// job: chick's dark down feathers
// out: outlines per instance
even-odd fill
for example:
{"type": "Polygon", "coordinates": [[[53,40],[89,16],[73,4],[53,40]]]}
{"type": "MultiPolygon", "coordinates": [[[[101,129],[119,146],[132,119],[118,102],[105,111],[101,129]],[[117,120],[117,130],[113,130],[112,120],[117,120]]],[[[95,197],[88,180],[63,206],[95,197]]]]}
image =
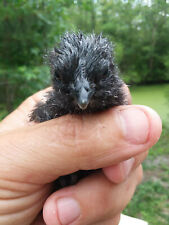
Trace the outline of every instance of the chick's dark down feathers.
{"type": "MultiPolygon", "coordinates": [[[[114,106],[127,104],[125,96],[122,87],[123,83],[118,74],[118,68],[114,61],[113,48],[112,44],[105,38],[100,35],[91,34],[87,35],[80,32],[78,33],[66,33],[61,39],[60,44],[52,49],[47,55],[48,62],[51,70],[52,80],[52,85],[53,89],[47,94],[47,98],[45,102],[39,102],[31,113],[30,118],[31,121],[42,122],[49,120],[68,114],[79,114],[92,113],[102,111],[114,106]]],[[[91,171],[77,171],[75,173],[61,177],[55,181],[55,185],[56,189],[76,183],[81,178],[91,173],[91,171]]]]}

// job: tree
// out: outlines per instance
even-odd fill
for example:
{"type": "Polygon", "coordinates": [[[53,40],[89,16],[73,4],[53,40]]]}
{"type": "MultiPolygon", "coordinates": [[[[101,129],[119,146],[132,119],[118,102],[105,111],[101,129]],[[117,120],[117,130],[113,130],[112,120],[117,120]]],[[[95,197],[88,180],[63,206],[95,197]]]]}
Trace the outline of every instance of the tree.
{"type": "Polygon", "coordinates": [[[58,37],[66,28],[65,2],[61,0],[55,1],[48,1],[40,0],[36,1],[28,0],[15,0],[11,1],[5,0],[0,3],[0,87],[0,95],[1,107],[4,106],[8,112],[11,111],[16,104],[27,96],[39,89],[49,84],[49,76],[46,75],[47,71],[45,67],[40,65],[43,65],[42,57],[46,50],[48,48],[53,45],[58,37]]]}

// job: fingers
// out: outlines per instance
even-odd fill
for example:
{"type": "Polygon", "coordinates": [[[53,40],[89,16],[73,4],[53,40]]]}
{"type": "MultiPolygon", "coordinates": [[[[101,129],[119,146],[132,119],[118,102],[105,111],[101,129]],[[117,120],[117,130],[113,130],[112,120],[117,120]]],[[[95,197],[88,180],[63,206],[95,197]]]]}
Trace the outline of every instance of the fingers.
{"type": "Polygon", "coordinates": [[[30,224],[32,225],[46,225],[43,219],[42,213],[39,213],[39,214],[33,223],[30,224]]]}
{"type": "MultiPolygon", "coordinates": [[[[119,163],[109,167],[103,168],[103,171],[107,178],[113,182],[117,183],[121,182],[126,179],[128,175],[131,171],[132,170],[136,168],[141,162],[143,162],[146,157],[148,153],[148,151],[147,151],[144,152],[137,155],[136,156],[124,161],[124,162],[119,163]]],[[[156,129],[154,129],[154,131],[151,135],[151,136],[155,141],[155,138],[159,129],[160,131],[162,128],[157,125],[156,129]]],[[[153,115],[151,119],[157,122],[155,117],[153,115]]],[[[149,108],[144,106],[145,108],[151,111],[153,110],[149,108]]],[[[150,118],[150,114],[148,117],[150,118]]],[[[146,149],[148,150],[148,148],[146,149]]]]}
{"type": "Polygon", "coordinates": [[[33,126],[21,128],[10,132],[6,135],[2,133],[0,146],[1,152],[0,164],[2,169],[2,175],[11,177],[11,170],[16,169],[18,178],[24,181],[29,179],[33,182],[44,183],[53,181],[59,176],[74,172],[81,169],[84,170],[102,168],[118,163],[131,158],[150,148],[159,138],[161,131],[161,122],[159,116],[152,110],[147,107],[139,106],[119,106],[101,113],[93,114],[95,115],[73,116],[66,116],[39,124],[33,126]],[[43,174],[43,176],[39,176],[39,174],[43,174]],[[6,170],[8,164],[10,165],[6,170]]]}
{"type": "Polygon", "coordinates": [[[52,194],[47,200],[44,206],[43,215],[44,213],[44,219],[47,225],[64,225],[68,224],[77,225],[108,224],[107,221],[112,221],[126,206],[130,200],[134,192],[136,187],[140,181],[142,177],[142,173],[141,166],[134,171],[130,175],[128,179],[124,182],[120,184],[113,184],[107,180],[103,174],[92,175],[80,181],[77,185],[63,189],[57,192],[52,194]]]}
{"type": "Polygon", "coordinates": [[[123,182],[128,176],[131,172],[132,171],[136,169],[145,159],[147,157],[148,151],[146,151],[137,155],[136,156],[124,161],[119,163],[115,165],[110,166],[105,168],[103,168],[103,172],[108,179],[112,182],[117,183],[123,182]]]}
{"type": "Polygon", "coordinates": [[[120,219],[121,214],[120,216],[120,214],[111,219],[107,220],[106,219],[103,221],[98,222],[91,225],[111,225],[109,224],[114,225],[119,225],[120,219]]]}
{"type": "Polygon", "coordinates": [[[45,99],[45,94],[46,96],[47,92],[51,90],[51,87],[50,87],[36,93],[28,98],[15,110],[6,117],[0,124],[0,133],[5,131],[17,129],[16,128],[22,127],[29,124],[29,115],[30,113],[38,102],[44,99],[45,99]]]}
{"type": "MultiPolygon", "coordinates": [[[[0,132],[8,131],[9,130],[13,130],[17,128],[32,124],[32,123],[29,122],[29,115],[30,113],[38,102],[43,101],[45,100],[46,96],[47,93],[52,90],[52,87],[49,87],[45,89],[40,91],[29,97],[14,111],[7,116],[0,124],[0,132]]],[[[124,84],[123,87],[126,98],[129,104],[131,104],[131,96],[128,88],[126,84],[124,84]]]]}
{"type": "Polygon", "coordinates": [[[125,92],[125,97],[129,105],[132,104],[132,98],[128,87],[125,83],[123,86],[124,94],[125,92]]]}
{"type": "MultiPolygon", "coordinates": [[[[32,192],[30,191],[29,195],[25,192],[27,191],[22,192],[20,191],[18,189],[18,193],[20,192],[20,195],[15,197],[13,194],[13,198],[3,196],[3,194],[1,191],[0,195],[0,224],[4,225],[19,224],[26,225],[31,223],[37,215],[40,210],[41,210],[44,203],[44,202],[49,194],[49,190],[52,189],[47,185],[43,187],[41,187],[43,188],[38,190],[40,191],[32,192]]],[[[13,188],[12,183],[11,181],[11,185],[9,185],[6,191],[6,193],[8,192],[12,192],[13,188]]],[[[3,181],[1,180],[0,184],[0,189],[3,190],[1,186],[3,185],[3,181]]],[[[21,187],[22,183],[20,183],[21,187]]]]}

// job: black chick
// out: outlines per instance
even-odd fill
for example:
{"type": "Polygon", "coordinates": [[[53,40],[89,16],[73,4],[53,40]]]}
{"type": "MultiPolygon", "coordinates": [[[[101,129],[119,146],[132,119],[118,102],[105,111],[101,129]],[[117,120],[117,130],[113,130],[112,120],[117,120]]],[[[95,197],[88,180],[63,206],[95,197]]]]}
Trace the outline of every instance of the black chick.
{"type": "MultiPolygon", "coordinates": [[[[118,75],[118,68],[114,61],[113,50],[112,44],[107,39],[102,37],[102,35],[96,35],[94,34],[86,35],[80,32],[78,33],[66,33],[61,39],[59,47],[56,47],[46,55],[51,69],[53,90],[48,93],[46,102],[40,102],[38,103],[30,116],[30,121],[42,122],[68,114],[77,114],[92,113],[104,110],[114,106],[127,104],[125,96],[122,88],[123,82],[118,75]]],[[[91,173],[91,171],[77,171],[75,173],[61,177],[55,181],[55,185],[56,189],[75,183],[81,178],[91,173]]]]}

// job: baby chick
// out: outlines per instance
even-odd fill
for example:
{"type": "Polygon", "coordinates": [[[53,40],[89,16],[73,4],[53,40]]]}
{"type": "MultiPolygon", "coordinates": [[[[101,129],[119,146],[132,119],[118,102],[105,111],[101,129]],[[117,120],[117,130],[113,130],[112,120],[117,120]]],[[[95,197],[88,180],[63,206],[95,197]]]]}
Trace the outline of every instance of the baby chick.
{"type": "MultiPolygon", "coordinates": [[[[78,33],[65,33],[61,39],[60,44],[52,49],[47,55],[47,57],[51,71],[52,77],[52,91],[48,92],[47,97],[45,102],[39,102],[35,107],[30,116],[30,121],[41,122],[49,120],[68,114],[79,114],[92,113],[108,109],[109,108],[115,106],[127,104],[125,96],[122,87],[123,83],[118,74],[118,68],[114,61],[113,48],[112,44],[105,38],[100,35],[91,34],[87,35],[80,32],[78,33]]],[[[76,171],[78,172],[61,177],[55,181],[55,185],[56,189],[76,183],[81,178],[91,173],[91,171],[76,171]]]]}

